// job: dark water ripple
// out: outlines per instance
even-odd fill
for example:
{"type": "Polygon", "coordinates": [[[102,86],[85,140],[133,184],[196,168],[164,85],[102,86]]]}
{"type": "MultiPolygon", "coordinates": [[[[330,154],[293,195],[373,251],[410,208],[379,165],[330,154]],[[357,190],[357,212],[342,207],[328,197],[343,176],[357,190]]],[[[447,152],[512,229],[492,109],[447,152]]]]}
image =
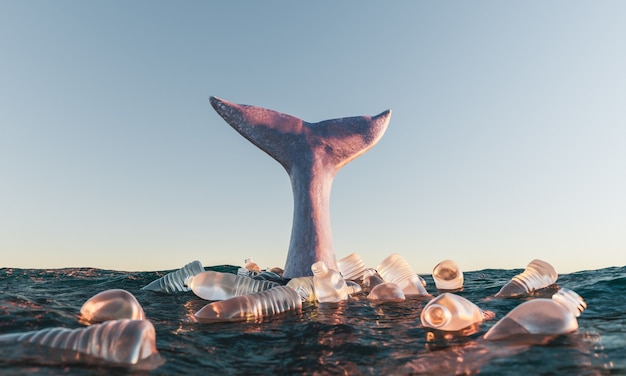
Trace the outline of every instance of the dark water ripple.
{"type": "MultiPolygon", "coordinates": [[[[363,295],[339,304],[306,304],[300,312],[293,312],[255,322],[206,324],[193,322],[190,317],[207,303],[192,293],[169,295],[143,291],[139,289],[168,272],[126,272],[88,268],[58,269],[0,269],[0,334],[59,327],[80,328],[77,318],[81,304],[100,291],[116,288],[126,289],[136,296],[157,330],[157,347],[167,363],[148,374],[218,374],[222,375],[331,374],[367,375],[424,373],[429,374],[451,374],[458,373],[496,375],[544,374],[549,375],[595,375],[626,374],[626,266],[559,275],[557,285],[572,289],[584,297],[589,306],[579,319],[579,331],[556,339],[542,346],[496,346],[482,343],[479,338],[500,318],[522,301],[511,299],[492,299],[493,295],[514,275],[522,271],[489,269],[465,273],[465,290],[459,293],[484,309],[494,311],[497,318],[478,327],[476,332],[465,337],[427,339],[427,332],[420,325],[419,316],[428,299],[412,299],[405,302],[371,305],[363,295]]],[[[140,374],[149,373],[102,365],[35,365],[8,357],[0,350],[0,374],[79,375],[140,374]]],[[[236,273],[236,266],[215,266],[207,269],[236,273]]],[[[434,294],[432,277],[425,275],[429,291],[434,294]]]]}

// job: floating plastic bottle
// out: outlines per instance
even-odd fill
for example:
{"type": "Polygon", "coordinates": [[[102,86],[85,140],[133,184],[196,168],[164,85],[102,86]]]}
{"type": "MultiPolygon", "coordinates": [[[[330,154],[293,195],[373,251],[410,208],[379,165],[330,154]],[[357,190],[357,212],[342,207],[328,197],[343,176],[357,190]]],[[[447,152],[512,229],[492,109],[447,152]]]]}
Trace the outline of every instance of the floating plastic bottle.
{"type": "Polygon", "coordinates": [[[125,319],[141,320],[145,318],[144,310],[133,294],[123,289],[111,289],[100,292],[89,299],[82,305],[80,311],[81,319],[89,323],[96,323],[110,320],[125,319]]]}
{"type": "Polygon", "coordinates": [[[495,296],[501,298],[523,296],[532,293],[532,292],[549,286],[555,283],[558,277],[557,273],[553,266],[546,262],[538,259],[536,259],[531,261],[523,272],[515,276],[505,285],[501,289],[495,296]]]}
{"type": "Polygon", "coordinates": [[[364,272],[362,277],[363,285],[367,287],[372,288],[377,285],[380,284],[385,283],[381,276],[377,273],[375,269],[371,268],[367,268],[364,272]]]}
{"type": "Polygon", "coordinates": [[[542,335],[556,335],[569,333],[578,329],[577,319],[587,306],[582,297],[573,291],[562,287],[551,299],[541,298],[533,299],[518,305],[492,327],[484,336],[484,340],[502,340],[517,335],[537,334],[542,335]]]}
{"type": "Polygon", "coordinates": [[[444,260],[435,266],[432,273],[433,279],[438,290],[444,291],[447,290],[459,290],[463,288],[464,277],[462,272],[456,262],[452,260],[444,260]]]}
{"type": "Polygon", "coordinates": [[[360,256],[356,253],[352,253],[347,256],[337,261],[338,268],[344,279],[349,280],[360,280],[366,268],[364,263],[360,256]]]}
{"type": "Polygon", "coordinates": [[[178,270],[171,272],[143,287],[141,290],[170,293],[179,292],[186,292],[191,291],[184,283],[187,277],[195,275],[204,271],[202,264],[196,260],[184,266],[178,270]]]}
{"type": "Polygon", "coordinates": [[[423,326],[444,331],[458,331],[475,324],[482,323],[485,318],[483,311],[476,305],[467,299],[452,293],[444,293],[431,300],[423,309],[420,318],[423,326]]]}
{"type": "Polygon", "coordinates": [[[427,293],[419,277],[412,269],[403,257],[394,253],[384,259],[378,267],[377,270],[380,276],[387,282],[395,283],[401,287],[406,296],[415,295],[426,295],[427,293]]]}
{"type": "Polygon", "coordinates": [[[348,299],[349,295],[348,288],[346,282],[342,277],[340,273],[329,268],[322,260],[313,264],[311,268],[314,274],[313,279],[316,297],[319,302],[338,302],[348,299]]]}
{"type": "Polygon", "coordinates": [[[401,288],[397,284],[393,283],[386,282],[377,284],[371,289],[367,297],[370,301],[379,302],[400,302],[406,300],[406,298],[401,288]]]}
{"type": "Polygon", "coordinates": [[[271,315],[274,315],[288,311],[302,308],[302,301],[300,296],[293,288],[285,286],[278,286],[265,291],[258,292],[236,297],[221,301],[210,303],[195,313],[195,317],[202,320],[219,321],[236,321],[260,318],[271,315]]]}
{"type": "Polygon", "coordinates": [[[186,284],[198,297],[208,300],[223,300],[256,292],[267,290],[280,285],[275,282],[254,279],[233,274],[213,271],[205,271],[187,279],[186,284]]]}
{"type": "Polygon", "coordinates": [[[313,276],[307,276],[303,277],[299,277],[293,278],[285,285],[295,290],[301,297],[303,302],[307,301],[309,302],[313,302],[317,300],[313,279],[313,276]]]}
{"type": "Polygon", "coordinates": [[[142,369],[154,369],[165,362],[158,354],[156,346],[156,336],[154,327],[149,320],[137,320],[123,319],[109,321],[83,328],[73,329],[59,327],[27,332],[0,335],[0,346],[8,345],[15,346],[19,344],[23,347],[22,356],[27,359],[34,358],[38,355],[48,364],[57,362],[61,363],[72,362],[90,363],[95,358],[122,365],[136,365],[144,361],[149,362],[143,365],[142,369]],[[52,349],[61,350],[63,351],[52,351],[52,349]]]}

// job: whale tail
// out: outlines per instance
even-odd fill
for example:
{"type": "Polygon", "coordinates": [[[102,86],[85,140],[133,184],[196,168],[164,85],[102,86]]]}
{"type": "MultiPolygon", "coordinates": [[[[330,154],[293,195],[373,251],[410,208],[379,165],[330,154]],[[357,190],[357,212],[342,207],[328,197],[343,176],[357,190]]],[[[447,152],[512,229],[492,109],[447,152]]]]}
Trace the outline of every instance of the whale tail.
{"type": "Polygon", "coordinates": [[[382,137],[388,126],[392,111],[387,110],[375,116],[361,116],[341,118],[327,120],[316,123],[309,123],[296,117],[261,107],[237,104],[215,97],[211,97],[210,102],[212,106],[221,117],[244,137],[264,151],[290,171],[295,159],[303,152],[309,149],[319,150],[321,155],[325,156],[325,162],[332,164],[337,170],[354,159],[363,154],[376,144],[382,137]]]}
{"type": "Polygon", "coordinates": [[[210,103],[219,115],[239,133],[280,163],[290,176],[294,198],[294,213],[291,239],[284,274],[288,278],[311,275],[311,264],[323,260],[330,269],[338,270],[334,254],[330,224],[329,202],[332,182],[337,171],[351,161],[366,152],[380,140],[388,126],[391,114],[390,109],[372,117],[366,116],[341,118],[322,121],[317,123],[309,123],[296,117],[260,107],[236,104],[211,96],[210,103]]]}

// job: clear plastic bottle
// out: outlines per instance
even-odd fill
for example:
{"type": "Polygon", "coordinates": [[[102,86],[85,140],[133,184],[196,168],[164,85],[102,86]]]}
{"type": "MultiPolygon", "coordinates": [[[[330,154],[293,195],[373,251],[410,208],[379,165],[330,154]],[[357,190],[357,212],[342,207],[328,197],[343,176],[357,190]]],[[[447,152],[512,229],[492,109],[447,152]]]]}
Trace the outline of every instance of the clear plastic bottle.
{"type": "Polygon", "coordinates": [[[384,280],[384,281],[394,283],[400,286],[406,296],[417,295],[426,295],[427,293],[419,277],[404,258],[398,254],[394,253],[384,259],[378,267],[377,270],[379,274],[384,280]]]}
{"type": "Polygon", "coordinates": [[[57,361],[61,363],[81,361],[89,363],[90,359],[97,358],[110,362],[125,365],[135,365],[149,358],[149,364],[144,364],[145,369],[154,369],[164,362],[158,354],[156,346],[156,336],[153,324],[148,320],[138,320],[122,319],[108,321],[83,328],[73,329],[58,327],[21,333],[16,333],[0,335],[0,344],[4,345],[13,343],[20,344],[25,348],[24,353],[34,356],[40,350],[46,357],[45,361],[49,364],[57,361]],[[49,351],[50,349],[66,350],[62,352],[49,351]],[[58,359],[50,358],[58,355],[58,359]]]}
{"type": "Polygon", "coordinates": [[[81,320],[90,323],[96,323],[110,320],[125,319],[141,320],[145,318],[144,310],[133,294],[123,289],[111,289],[100,292],[89,299],[82,305],[80,310],[81,320]]]}
{"type": "Polygon", "coordinates": [[[338,268],[344,279],[349,280],[360,280],[365,270],[365,265],[363,261],[360,256],[356,253],[352,253],[347,256],[337,261],[338,268]]]}
{"type": "Polygon", "coordinates": [[[189,263],[178,270],[171,272],[143,287],[141,290],[170,293],[179,292],[187,292],[191,290],[184,284],[187,277],[195,275],[199,273],[204,272],[204,268],[200,262],[196,260],[189,263]]]}
{"type": "Polygon", "coordinates": [[[400,302],[406,300],[406,298],[401,288],[397,284],[388,282],[384,283],[377,284],[371,289],[367,297],[370,301],[379,302],[400,302]]]}
{"type": "Polygon", "coordinates": [[[505,285],[501,289],[494,297],[502,298],[515,297],[527,295],[535,291],[549,286],[555,283],[558,277],[558,274],[552,265],[542,260],[536,259],[531,261],[523,272],[515,276],[505,285]]]}
{"type": "Polygon", "coordinates": [[[319,302],[338,302],[348,299],[349,295],[346,282],[342,277],[340,273],[327,267],[327,266],[322,260],[313,264],[311,268],[314,274],[313,279],[316,297],[319,302]]]}
{"type": "Polygon", "coordinates": [[[252,257],[250,257],[244,260],[244,268],[248,270],[249,272],[249,276],[253,277],[261,273],[261,270],[259,266],[254,261],[252,257]]]}
{"type": "Polygon", "coordinates": [[[188,278],[185,282],[197,296],[206,300],[223,300],[238,296],[266,290],[280,285],[278,283],[264,280],[258,280],[233,274],[213,271],[206,271],[188,278]]]}
{"type": "Polygon", "coordinates": [[[210,303],[195,313],[195,317],[202,320],[219,321],[235,321],[259,318],[301,308],[302,302],[300,295],[291,287],[283,286],[279,286],[267,290],[246,295],[234,297],[226,300],[210,303]]]}
{"type": "Polygon", "coordinates": [[[444,293],[431,300],[423,309],[420,318],[423,326],[444,331],[458,331],[475,324],[482,323],[485,318],[483,311],[476,305],[467,299],[452,293],[444,293]]]}
{"type": "Polygon", "coordinates": [[[290,287],[296,291],[301,297],[303,302],[307,301],[309,302],[313,302],[317,300],[314,287],[313,276],[307,276],[303,277],[299,277],[293,278],[285,285],[290,287]]]}
{"type": "Polygon", "coordinates": [[[587,306],[582,297],[573,291],[562,287],[551,299],[541,298],[533,299],[518,305],[492,327],[484,336],[484,340],[502,340],[517,335],[537,334],[542,335],[555,335],[569,333],[578,329],[577,319],[587,306]]]}
{"type": "Polygon", "coordinates": [[[367,268],[364,272],[362,277],[363,285],[367,287],[372,288],[377,285],[380,284],[385,283],[381,276],[377,273],[375,269],[371,268],[367,268]]]}
{"type": "Polygon", "coordinates": [[[464,281],[464,276],[457,263],[452,260],[443,260],[433,268],[432,276],[437,289],[441,291],[449,291],[462,289],[464,281]]]}

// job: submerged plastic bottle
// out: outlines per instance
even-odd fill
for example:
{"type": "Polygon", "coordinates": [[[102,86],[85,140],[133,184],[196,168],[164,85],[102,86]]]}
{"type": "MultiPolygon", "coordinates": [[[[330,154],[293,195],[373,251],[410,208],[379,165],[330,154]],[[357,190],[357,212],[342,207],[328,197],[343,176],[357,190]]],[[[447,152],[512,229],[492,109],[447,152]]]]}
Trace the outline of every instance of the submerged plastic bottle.
{"type": "Polygon", "coordinates": [[[562,287],[551,299],[541,298],[533,299],[518,305],[492,327],[484,336],[484,340],[502,340],[517,335],[535,334],[544,335],[555,335],[569,333],[578,329],[577,319],[587,306],[582,297],[573,291],[562,287]]]}
{"type": "Polygon", "coordinates": [[[420,318],[423,326],[444,331],[458,331],[475,324],[482,323],[485,318],[484,312],[476,305],[467,299],[452,293],[443,293],[432,300],[423,308],[420,318]]]}
{"type": "Polygon", "coordinates": [[[387,282],[395,283],[401,287],[406,296],[415,295],[426,295],[427,293],[419,277],[412,269],[406,260],[398,254],[394,253],[384,259],[378,267],[377,270],[380,276],[387,282]]]}
{"type": "Polygon", "coordinates": [[[363,261],[360,256],[356,253],[352,253],[347,256],[337,261],[338,268],[344,279],[349,280],[358,280],[362,278],[363,273],[365,270],[365,265],[363,261]]]}
{"type": "Polygon", "coordinates": [[[302,302],[300,295],[291,287],[283,286],[278,286],[268,290],[235,297],[229,299],[207,304],[195,314],[195,318],[213,321],[233,321],[244,320],[263,317],[301,308],[302,302]]]}
{"type": "Polygon", "coordinates": [[[555,283],[558,277],[558,274],[552,265],[542,260],[536,259],[531,261],[523,272],[515,276],[505,285],[501,289],[494,297],[503,298],[523,296],[532,293],[532,292],[549,286],[555,283]]]}
{"type": "Polygon", "coordinates": [[[406,298],[402,290],[398,285],[394,283],[387,282],[377,284],[371,289],[367,297],[370,301],[379,302],[400,302],[406,300],[406,298]]]}
{"type": "Polygon", "coordinates": [[[159,355],[156,346],[156,336],[153,324],[147,320],[137,320],[123,319],[109,321],[83,328],[73,329],[58,327],[21,333],[16,333],[0,335],[0,345],[21,344],[24,348],[24,356],[34,356],[42,352],[47,363],[85,362],[89,363],[91,358],[96,358],[123,365],[134,365],[150,358],[144,369],[154,369],[164,362],[159,355]],[[50,349],[65,350],[60,352],[50,351],[50,349]]]}
{"type": "Polygon", "coordinates": [[[319,302],[338,302],[348,299],[349,295],[348,288],[346,282],[342,277],[340,273],[329,268],[322,260],[313,264],[311,268],[314,274],[313,279],[316,297],[319,302]]]}
{"type": "Polygon", "coordinates": [[[179,292],[187,292],[191,290],[184,284],[187,277],[195,275],[204,271],[202,264],[196,260],[189,263],[178,270],[171,272],[141,288],[141,290],[170,293],[179,292]]]}
{"type": "Polygon", "coordinates": [[[307,276],[303,277],[299,277],[293,278],[285,285],[293,289],[300,295],[303,302],[307,301],[312,302],[316,301],[315,286],[314,288],[313,276],[307,276]]]}
{"type": "Polygon", "coordinates": [[[82,305],[80,311],[81,319],[89,323],[96,323],[110,320],[125,319],[141,320],[145,318],[144,310],[133,294],[123,289],[111,289],[100,292],[89,299],[82,305]]]}
{"type": "Polygon", "coordinates": [[[452,260],[443,260],[434,267],[432,274],[433,279],[438,290],[442,291],[451,290],[459,290],[463,288],[464,277],[462,272],[456,262],[452,260]]]}
{"type": "Polygon", "coordinates": [[[208,300],[223,300],[238,296],[266,290],[279,285],[278,283],[264,280],[258,280],[233,274],[213,271],[206,271],[190,277],[185,282],[198,297],[208,300]]]}

